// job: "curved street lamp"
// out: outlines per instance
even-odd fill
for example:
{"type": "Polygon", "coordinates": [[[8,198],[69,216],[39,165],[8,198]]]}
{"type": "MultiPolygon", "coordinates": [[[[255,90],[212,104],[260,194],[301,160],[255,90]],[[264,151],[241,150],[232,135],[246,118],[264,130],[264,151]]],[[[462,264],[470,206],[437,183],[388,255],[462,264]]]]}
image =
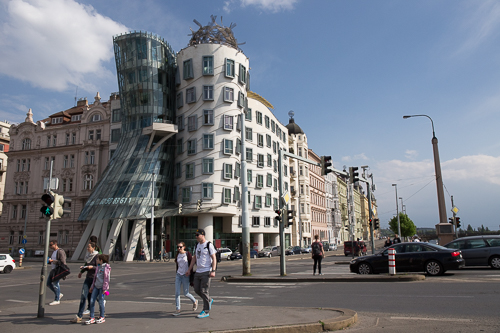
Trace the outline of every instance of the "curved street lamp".
{"type": "Polygon", "coordinates": [[[427,115],[405,115],[402,119],[407,119],[413,117],[427,117],[431,121],[433,136],[431,141],[433,146],[434,160],[435,172],[437,191],[438,202],[439,216],[439,223],[447,223],[446,207],[445,204],[443,186],[440,162],[438,148],[438,140],[435,135],[434,126],[432,119],[427,115]]]}

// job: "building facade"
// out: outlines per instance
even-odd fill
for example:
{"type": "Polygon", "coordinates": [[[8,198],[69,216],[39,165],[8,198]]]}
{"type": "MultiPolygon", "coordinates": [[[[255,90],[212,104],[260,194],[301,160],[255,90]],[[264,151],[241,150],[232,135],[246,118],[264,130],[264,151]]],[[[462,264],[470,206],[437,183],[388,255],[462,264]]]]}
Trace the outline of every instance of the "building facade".
{"type": "Polygon", "coordinates": [[[2,208],[3,204],[3,199],[4,195],[7,166],[8,159],[6,154],[9,150],[10,142],[10,137],[9,132],[11,124],[6,121],[0,121],[0,215],[3,210],[2,208]]]}

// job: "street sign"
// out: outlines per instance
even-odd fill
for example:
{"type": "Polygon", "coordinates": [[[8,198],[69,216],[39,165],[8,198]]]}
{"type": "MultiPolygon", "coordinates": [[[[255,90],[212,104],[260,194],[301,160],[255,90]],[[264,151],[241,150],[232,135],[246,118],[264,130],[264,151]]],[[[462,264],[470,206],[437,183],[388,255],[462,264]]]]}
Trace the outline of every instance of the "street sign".
{"type": "Polygon", "coordinates": [[[456,214],[460,211],[459,210],[456,206],[452,206],[454,207],[450,210],[455,214],[456,214]]]}
{"type": "Polygon", "coordinates": [[[26,244],[27,243],[27,239],[23,239],[22,242],[22,244],[26,244]]]}
{"type": "Polygon", "coordinates": [[[26,239],[27,239],[27,235],[24,235],[23,238],[26,239]]]}
{"type": "Polygon", "coordinates": [[[21,255],[25,253],[25,249],[21,248],[20,250],[19,248],[19,254],[21,254],[21,255]]]}
{"type": "Polygon", "coordinates": [[[288,191],[286,191],[282,196],[282,198],[286,206],[288,204],[290,200],[290,196],[288,191]]]}

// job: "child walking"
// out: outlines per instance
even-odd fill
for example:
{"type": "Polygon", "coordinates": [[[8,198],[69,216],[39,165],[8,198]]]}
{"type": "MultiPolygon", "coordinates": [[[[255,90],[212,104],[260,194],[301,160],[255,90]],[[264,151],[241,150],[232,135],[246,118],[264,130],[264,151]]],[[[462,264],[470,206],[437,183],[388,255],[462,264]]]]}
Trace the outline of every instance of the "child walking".
{"type": "Polygon", "coordinates": [[[109,264],[109,256],[105,254],[99,254],[97,258],[97,266],[96,271],[92,285],[90,289],[91,296],[90,305],[90,319],[84,323],[88,325],[95,323],[99,324],[105,322],[105,316],[104,293],[108,291],[109,289],[110,276],[111,268],[109,264]],[[99,319],[95,320],[94,316],[95,306],[95,301],[98,300],[99,304],[100,315],[99,319]]]}
{"type": "Polygon", "coordinates": [[[175,282],[175,290],[176,310],[172,315],[176,316],[180,315],[181,311],[180,299],[181,285],[183,286],[183,294],[189,299],[193,302],[193,311],[196,311],[198,305],[198,301],[189,293],[190,279],[186,274],[190,266],[192,256],[189,251],[186,251],[184,242],[180,242],[177,246],[177,255],[175,261],[177,270],[175,282]]]}

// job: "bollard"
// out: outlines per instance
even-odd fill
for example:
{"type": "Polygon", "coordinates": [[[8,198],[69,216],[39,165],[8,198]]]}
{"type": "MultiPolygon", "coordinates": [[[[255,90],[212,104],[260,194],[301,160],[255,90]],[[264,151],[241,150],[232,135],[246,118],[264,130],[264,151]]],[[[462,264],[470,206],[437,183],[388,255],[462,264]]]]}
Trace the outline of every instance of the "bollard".
{"type": "Polygon", "coordinates": [[[391,248],[389,248],[388,251],[388,256],[389,270],[389,274],[391,275],[395,275],[396,273],[395,256],[396,252],[395,249],[391,248]]]}
{"type": "Polygon", "coordinates": [[[20,253],[19,267],[22,267],[23,256],[25,255],[21,254],[20,253]]]}

